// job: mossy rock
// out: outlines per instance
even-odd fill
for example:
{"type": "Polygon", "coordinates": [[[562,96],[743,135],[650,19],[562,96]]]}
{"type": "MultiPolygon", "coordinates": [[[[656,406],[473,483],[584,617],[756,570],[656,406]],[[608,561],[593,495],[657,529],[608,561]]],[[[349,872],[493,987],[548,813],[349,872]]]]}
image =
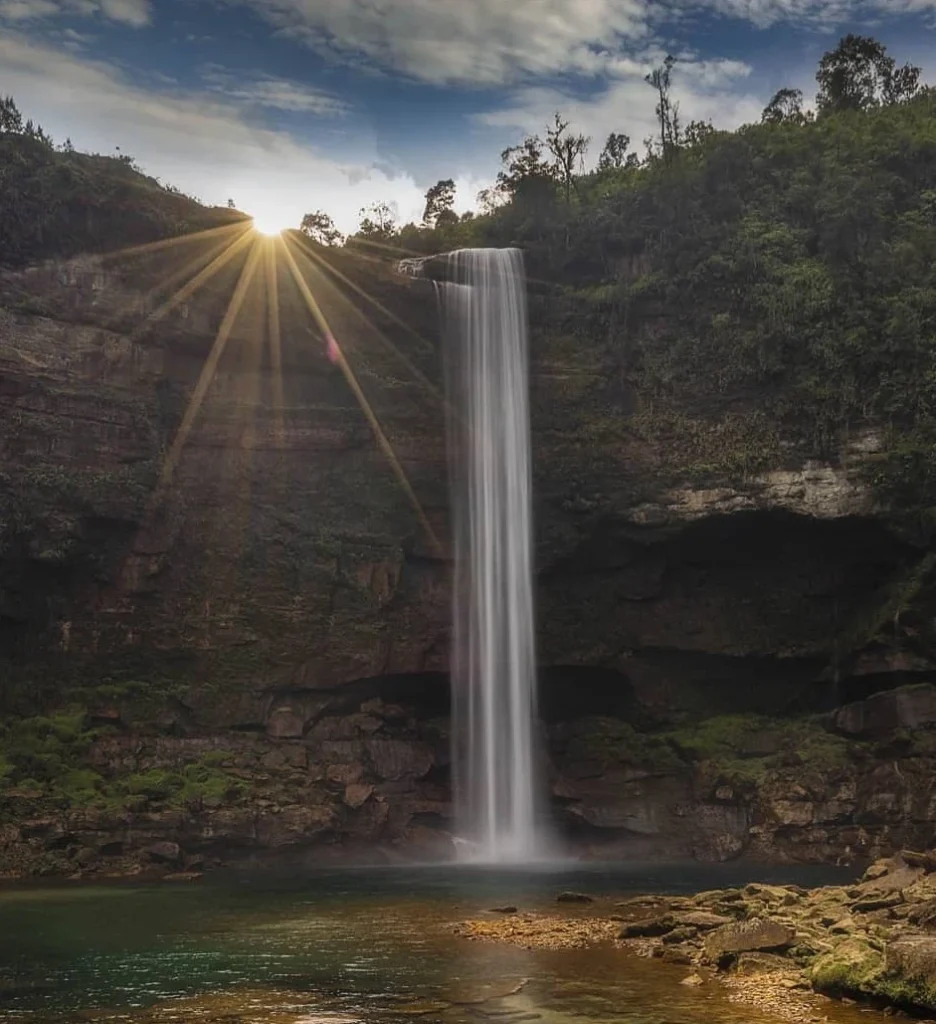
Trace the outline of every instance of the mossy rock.
{"type": "Polygon", "coordinates": [[[810,970],[810,979],[815,990],[831,996],[847,996],[871,997],[878,994],[878,984],[885,971],[884,956],[861,939],[853,938],[845,941],[829,952],[817,957],[810,970]]]}

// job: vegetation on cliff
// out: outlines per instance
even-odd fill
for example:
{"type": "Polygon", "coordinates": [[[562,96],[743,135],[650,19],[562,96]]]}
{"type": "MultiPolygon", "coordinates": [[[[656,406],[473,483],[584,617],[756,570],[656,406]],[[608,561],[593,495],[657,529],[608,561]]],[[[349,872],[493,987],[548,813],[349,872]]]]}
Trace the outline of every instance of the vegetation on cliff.
{"type": "Polygon", "coordinates": [[[14,266],[42,259],[128,246],[175,235],[181,235],[242,220],[244,215],[228,209],[210,208],[142,173],[129,155],[110,156],[77,152],[68,140],[58,147],[40,127],[24,120],[12,97],[0,98],[0,263],[14,266]]]}
{"type": "Polygon", "coordinates": [[[804,111],[800,94],[783,89],[765,110],[762,122],[728,133],[697,122],[683,127],[669,95],[669,63],[649,82],[660,92],[660,139],[649,141],[647,156],[638,160],[625,136],[611,136],[595,171],[579,173],[586,142],[557,119],[544,142],[534,135],[503,153],[504,169],[487,197],[488,213],[459,219],[439,203],[438,186],[428,194],[426,223],[396,228],[385,219],[368,217],[350,245],[389,244],[425,253],[468,245],[521,245],[532,277],[553,284],[548,298],[535,298],[534,311],[577,346],[598,347],[608,372],[603,394],[592,403],[607,420],[625,415],[630,432],[668,452],[674,470],[698,480],[741,476],[781,465],[791,444],[809,456],[830,457],[861,427],[879,430],[883,454],[869,458],[869,478],[888,503],[924,515],[936,502],[934,351],[936,336],[936,90],[919,87],[919,68],[897,66],[876,41],[847,36],[819,65],[817,115],[804,111]]]}

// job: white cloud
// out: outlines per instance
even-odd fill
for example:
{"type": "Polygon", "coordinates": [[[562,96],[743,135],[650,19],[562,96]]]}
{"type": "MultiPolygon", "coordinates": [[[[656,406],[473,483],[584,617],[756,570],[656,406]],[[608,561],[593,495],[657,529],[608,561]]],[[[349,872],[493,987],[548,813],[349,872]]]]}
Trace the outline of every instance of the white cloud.
{"type": "MultiPolygon", "coordinates": [[[[533,87],[517,90],[502,108],[478,116],[477,120],[489,126],[514,129],[519,133],[543,133],[543,127],[557,109],[571,123],[573,130],[591,136],[590,159],[594,163],[609,132],[623,132],[631,137],[631,149],[643,153],[643,140],[658,132],[655,110],[656,96],[643,79],[653,62],[635,65],[611,81],[602,93],[584,100],[573,100],[556,88],[533,87]]],[[[717,128],[730,129],[758,119],[766,101],[751,88],[738,89],[751,73],[750,66],[736,61],[682,61],[676,65],[673,77],[673,97],[679,104],[682,124],[694,120],[711,121],[717,128]]]]}
{"type": "Polygon", "coordinates": [[[610,54],[618,50],[622,39],[637,40],[647,36],[647,0],[379,0],[242,0],[280,29],[285,29],[320,53],[354,60],[363,58],[379,66],[434,83],[504,84],[517,78],[566,72],[601,73],[610,54]]]}
{"type": "Polygon", "coordinates": [[[15,22],[32,20],[60,14],[60,5],[54,0],[1,0],[0,5],[0,18],[15,22]]]}
{"type": "Polygon", "coordinates": [[[334,117],[346,114],[350,105],[332,94],[293,80],[283,79],[261,73],[247,74],[240,72],[235,73],[217,65],[209,65],[203,69],[202,78],[210,89],[231,99],[252,106],[287,111],[308,113],[325,117],[334,117]]]}
{"type": "Polygon", "coordinates": [[[106,18],[135,27],[141,27],[146,25],[150,22],[151,14],[149,0],[100,0],[100,8],[102,13],[106,18]]]}
{"type": "Polygon", "coordinates": [[[329,211],[342,231],[355,229],[360,208],[378,199],[396,203],[404,220],[421,217],[423,195],[410,176],[391,176],[364,161],[352,167],[300,143],[288,134],[254,126],[226,99],[207,95],[147,91],[131,83],[113,66],[80,58],[8,33],[0,36],[0,76],[4,89],[20,99],[26,115],[36,120],[57,139],[71,138],[76,148],[112,154],[117,146],[132,157],[148,172],[209,203],[222,204],[231,196],[242,210],[296,227],[304,213],[319,208],[329,211]]]}
{"type": "Polygon", "coordinates": [[[675,28],[689,16],[718,14],[764,28],[783,22],[827,29],[858,19],[936,10],[936,0],[226,0],[248,5],[276,28],[330,58],[398,72],[429,83],[489,86],[527,83],[539,77],[567,73],[590,75],[613,74],[655,39],[656,33],[675,28]]]}
{"type": "Polygon", "coordinates": [[[98,16],[108,20],[138,28],[149,25],[152,13],[149,0],[0,0],[0,21],[19,23],[55,18],[87,17],[98,16]]]}

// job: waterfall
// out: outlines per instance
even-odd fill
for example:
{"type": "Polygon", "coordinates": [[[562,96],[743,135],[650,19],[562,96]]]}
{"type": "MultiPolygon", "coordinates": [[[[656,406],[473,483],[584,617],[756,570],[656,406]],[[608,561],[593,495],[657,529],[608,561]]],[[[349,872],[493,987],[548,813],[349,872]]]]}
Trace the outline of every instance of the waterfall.
{"type": "Polygon", "coordinates": [[[528,392],[526,295],[522,253],[516,249],[466,249],[445,256],[446,279],[438,284],[445,332],[445,365],[455,553],[453,664],[453,717],[456,815],[466,858],[489,862],[522,862],[546,856],[537,823],[535,648],[531,555],[531,470],[528,392]]]}

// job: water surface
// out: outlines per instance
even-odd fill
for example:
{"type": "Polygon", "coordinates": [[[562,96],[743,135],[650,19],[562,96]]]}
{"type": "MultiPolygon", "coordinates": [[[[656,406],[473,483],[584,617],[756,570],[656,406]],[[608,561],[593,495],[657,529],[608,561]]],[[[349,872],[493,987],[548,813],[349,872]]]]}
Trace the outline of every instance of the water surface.
{"type": "MultiPolygon", "coordinates": [[[[618,896],[650,891],[686,892],[755,880],[809,884],[846,880],[828,871],[750,869],[737,866],[668,868],[631,865],[552,870],[493,871],[477,868],[366,868],[317,872],[299,878],[265,875],[212,877],[195,884],[60,886],[0,889],[0,1023],[5,1024],[77,1024],[83,1022],[154,1024],[396,1024],[412,1021],[567,1024],[614,1021],[629,1024],[765,1024],[772,1019],[732,1003],[717,985],[692,990],[679,984],[689,969],[643,960],[624,950],[534,951],[465,941],[452,934],[452,923],[506,902],[527,910],[555,907],[555,895],[564,888],[618,896]]],[[[875,1021],[877,1016],[830,1004],[829,1019],[840,1024],[875,1021]]]]}

